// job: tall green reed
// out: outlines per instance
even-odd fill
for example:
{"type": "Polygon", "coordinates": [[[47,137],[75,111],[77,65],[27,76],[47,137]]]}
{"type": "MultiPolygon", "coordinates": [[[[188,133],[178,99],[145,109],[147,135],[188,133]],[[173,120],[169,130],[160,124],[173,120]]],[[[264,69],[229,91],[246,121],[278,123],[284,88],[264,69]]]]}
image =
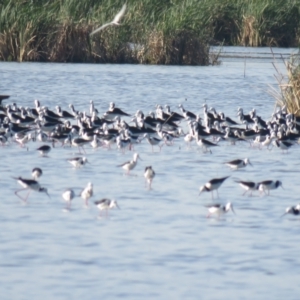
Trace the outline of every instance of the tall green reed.
{"type": "Polygon", "coordinates": [[[89,33],[102,24],[111,21],[124,3],[124,0],[1,0],[0,5],[0,60],[34,61],[81,62],[98,62],[166,64],[174,64],[207,65],[209,61],[209,44],[218,41],[227,44],[237,44],[249,46],[272,45],[296,45],[299,39],[300,0],[155,0],[127,0],[127,11],[122,21],[122,25],[117,27],[111,26],[91,37],[89,33]]]}

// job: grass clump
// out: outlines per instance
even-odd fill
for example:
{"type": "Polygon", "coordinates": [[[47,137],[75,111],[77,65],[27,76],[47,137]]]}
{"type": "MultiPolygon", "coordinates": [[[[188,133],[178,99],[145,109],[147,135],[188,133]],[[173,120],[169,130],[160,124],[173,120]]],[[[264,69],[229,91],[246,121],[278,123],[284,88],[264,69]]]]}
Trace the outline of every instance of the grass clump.
{"type": "Polygon", "coordinates": [[[300,58],[299,53],[295,55],[292,55],[289,61],[285,61],[285,65],[287,72],[287,76],[285,76],[278,70],[274,64],[277,74],[275,75],[279,87],[279,91],[272,90],[271,93],[276,100],[276,106],[282,107],[286,107],[288,113],[291,113],[297,116],[300,116],[300,58]]]}

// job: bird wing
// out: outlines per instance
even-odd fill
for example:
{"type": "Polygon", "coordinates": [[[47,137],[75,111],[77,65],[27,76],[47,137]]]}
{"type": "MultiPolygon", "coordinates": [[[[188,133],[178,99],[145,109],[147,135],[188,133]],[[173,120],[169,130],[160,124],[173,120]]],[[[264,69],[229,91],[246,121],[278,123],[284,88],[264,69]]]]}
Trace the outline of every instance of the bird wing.
{"type": "Polygon", "coordinates": [[[214,207],[217,208],[221,207],[221,204],[206,204],[208,205],[203,205],[208,208],[214,207]]]}
{"type": "Polygon", "coordinates": [[[120,19],[122,18],[125,13],[126,9],[126,4],[124,4],[122,8],[114,18],[112,22],[113,23],[119,23],[120,19]]]}
{"type": "Polygon", "coordinates": [[[229,177],[231,176],[225,176],[227,177],[213,179],[208,182],[210,185],[221,183],[222,183],[229,177]]]}
{"type": "Polygon", "coordinates": [[[245,181],[236,181],[234,182],[241,184],[239,185],[245,186],[250,188],[254,188],[256,185],[256,183],[255,182],[245,181]]]}
{"type": "Polygon", "coordinates": [[[260,182],[257,184],[262,185],[268,185],[272,183],[272,180],[267,180],[265,181],[260,182]]]}
{"type": "Polygon", "coordinates": [[[97,205],[104,203],[108,201],[108,199],[104,198],[105,199],[98,200],[94,202],[96,206],[97,205]]]}
{"type": "Polygon", "coordinates": [[[107,23],[98,28],[92,32],[90,33],[90,37],[91,36],[103,29],[113,24],[112,23],[112,22],[108,23],[107,23]]]}
{"type": "Polygon", "coordinates": [[[70,162],[74,161],[78,161],[82,159],[82,157],[73,157],[75,158],[68,159],[66,160],[70,162]]]}
{"type": "Polygon", "coordinates": [[[234,164],[239,164],[243,161],[240,159],[235,159],[237,160],[233,160],[225,163],[226,164],[231,164],[236,165],[234,164]]]}

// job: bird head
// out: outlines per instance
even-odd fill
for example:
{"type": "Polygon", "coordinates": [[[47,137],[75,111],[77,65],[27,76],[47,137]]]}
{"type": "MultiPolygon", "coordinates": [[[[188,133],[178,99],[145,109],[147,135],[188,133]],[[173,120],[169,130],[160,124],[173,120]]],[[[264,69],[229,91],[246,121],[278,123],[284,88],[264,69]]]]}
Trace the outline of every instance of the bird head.
{"type": "Polygon", "coordinates": [[[114,208],[115,207],[119,209],[121,208],[119,207],[116,200],[112,200],[110,204],[110,208],[114,208]]]}
{"type": "Polygon", "coordinates": [[[246,157],[244,161],[246,165],[248,164],[252,166],[253,166],[249,159],[247,158],[246,157]]]}

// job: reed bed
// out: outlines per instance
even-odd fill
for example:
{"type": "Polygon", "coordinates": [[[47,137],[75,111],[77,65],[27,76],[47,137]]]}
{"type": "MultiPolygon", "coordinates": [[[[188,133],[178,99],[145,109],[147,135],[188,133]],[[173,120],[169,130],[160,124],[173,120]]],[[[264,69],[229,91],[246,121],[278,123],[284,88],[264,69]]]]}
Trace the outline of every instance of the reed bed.
{"type": "Polygon", "coordinates": [[[286,77],[277,69],[275,63],[274,65],[276,72],[275,76],[279,87],[279,91],[274,89],[273,88],[270,92],[276,100],[276,106],[282,107],[286,107],[288,113],[296,114],[295,115],[300,117],[300,53],[292,55],[289,61],[285,61],[285,65],[287,73],[286,77]]]}
{"type": "Polygon", "coordinates": [[[157,64],[196,65],[207,65],[216,60],[210,58],[209,45],[213,43],[223,43],[227,45],[266,46],[294,46],[299,44],[300,25],[300,0],[171,0],[127,0],[127,9],[121,26],[110,26],[91,37],[89,33],[102,24],[112,20],[124,3],[124,0],[63,0],[1,0],[0,5],[0,60],[11,61],[91,62],[108,63],[134,63],[157,64]]]}

